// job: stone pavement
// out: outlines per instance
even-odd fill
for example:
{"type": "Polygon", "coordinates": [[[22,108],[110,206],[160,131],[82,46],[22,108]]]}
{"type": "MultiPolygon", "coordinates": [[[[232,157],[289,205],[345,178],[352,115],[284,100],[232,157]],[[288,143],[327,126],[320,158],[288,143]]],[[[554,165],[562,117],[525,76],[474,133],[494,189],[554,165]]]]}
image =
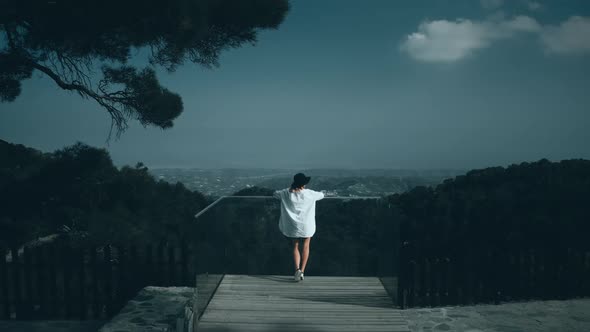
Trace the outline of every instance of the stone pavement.
{"type": "Polygon", "coordinates": [[[507,303],[496,305],[484,305],[458,306],[434,308],[407,309],[402,311],[404,317],[409,321],[409,327],[412,332],[433,332],[446,331],[469,332],[590,332],[590,298],[559,301],[538,301],[507,303]]]}
{"type": "Polygon", "coordinates": [[[99,332],[154,332],[169,331],[176,324],[176,319],[183,316],[185,305],[192,299],[195,289],[190,287],[161,287],[149,286],[144,288],[131,300],[126,305],[113,319],[100,328],[99,332]]]}

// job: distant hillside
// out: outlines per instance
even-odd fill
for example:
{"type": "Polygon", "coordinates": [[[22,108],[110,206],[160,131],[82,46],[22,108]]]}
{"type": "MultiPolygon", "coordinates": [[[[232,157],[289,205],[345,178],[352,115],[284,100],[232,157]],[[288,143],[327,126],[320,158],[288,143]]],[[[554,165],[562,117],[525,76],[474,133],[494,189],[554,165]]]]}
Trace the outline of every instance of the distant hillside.
{"type": "Polygon", "coordinates": [[[148,173],[148,169],[140,163],[134,167],[126,166],[119,169],[114,166],[107,151],[79,143],[51,153],[45,153],[23,146],[0,141],[0,201],[2,205],[0,212],[0,246],[19,245],[39,237],[59,233],[69,233],[70,237],[86,242],[111,243],[132,241],[137,242],[156,241],[162,239],[176,239],[189,235],[185,230],[192,223],[194,214],[209,203],[202,194],[188,190],[181,183],[173,184],[156,180],[148,173]]]}
{"type": "MultiPolygon", "coordinates": [[[[435,186],[442,182],[448,176],[413,176],[397,177],[381,175],[383,176],[329,176],[321,175],[319,176],[312,176],[312,180],[307,187],[316,190],[326,190],[330,196],[374,196],[387,195],[404,192],[418,186],[435,186]]],[[[261,181],[256,186],[274,189],[280,189],[288,187],[292,181],[292,176],[287,177],[278,177],[261,181]]],[[[315,173],[305,173],[309,175],[315,173]]]]}
{"type": "MultiPolygon", "coordinates": [[[[330,196],[377,196],[403,192],[419,185],[434,186],[440,183],[445,179],[461,174],[465,174],[465,170],[435,170],[359,169],[310,169],[302,171],[313,178],[308,188],[328,191],[330,196]]],[[[239,190],[255,186],[276,189],[284,188],[289,186],[295,173],[301,170],[275,169],[204,169],[192,168],[186,169],[160,168],[149,171],[157,178],[173,183],[180,181],[190,189],[197,190],[211,196],[231,195],[239,190]]]]}

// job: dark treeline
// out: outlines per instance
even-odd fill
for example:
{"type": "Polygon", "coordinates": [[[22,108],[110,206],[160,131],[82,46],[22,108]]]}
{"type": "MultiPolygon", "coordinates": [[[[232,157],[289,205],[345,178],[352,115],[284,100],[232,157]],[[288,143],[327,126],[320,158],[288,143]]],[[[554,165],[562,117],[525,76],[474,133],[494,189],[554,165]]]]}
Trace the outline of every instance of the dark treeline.
{"type": "Polygon", "coordinates": [[[446,180],[435,188],[417,187],[405,193],[390,196],[389,200],[395,209],[395,217],[400,219],[403,240],[420,246],[424,252],[443,252],[475,250],[485,248],[536,248],[548,246],[568,247],[589,249],[590,223],[590,160],[576,159],[553,162],[543,159],[536,162],[525,162],[504,167],[493,167],[471,171],[464,175],[446,180]]]}
{"type": "Polygon", "coordinates": [[[392,219],[398,221],[401,229],[397,302],[403,307],[453,304],[498,303],[505,301],[540,299],[564,299],[590,295],[590,207],[590,161],[581,159],[563,160],[555,163],[542,158],[538,162],[514,164],[506,168],[496,167],[470,171],[466,175],[447,180],[435,188],[418,187],[404,194],[390,196],[392,219]]]}
{"type": "Polygon", "coordinates": [[[104,244],[153,243],[163,240],[178,241],[184,236],[191,236],[185,231],[194,220],[194,214],[208,204],[207,200],[202,194],[188,190],[180,182],[174,185],[154,179],[143,164],[139,163],[134,167],[126,166],[119,168],[115,167],[107,151],[80,143],[49,153],[44,153],[22,146],[0,141],[0,201],[2,205],[0,212],[0,247],[17,246],[40,237],[54,234],[67,235],[58,237],[70,239],[73,244],[100,245],[104,244]]]}

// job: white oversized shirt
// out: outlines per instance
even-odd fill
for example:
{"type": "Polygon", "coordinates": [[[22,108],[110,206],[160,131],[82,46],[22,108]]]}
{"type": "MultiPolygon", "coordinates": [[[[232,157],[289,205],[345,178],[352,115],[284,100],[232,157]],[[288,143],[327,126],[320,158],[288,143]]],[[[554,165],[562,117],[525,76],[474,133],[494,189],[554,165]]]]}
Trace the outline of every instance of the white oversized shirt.
{"type": "Polygon", "coordinates": [[[315,214],[316,201],[320,200],[324,198],[324,193],[308,189],[304,189],[291,193],[287,187],[286,189],[275,191],[273,195],[276,198],[281,200],[281,213],[279,221],[279,230],[286,236],[296,238],[302,237],[306,238],[314,235],[316,229],[315,214]]]}

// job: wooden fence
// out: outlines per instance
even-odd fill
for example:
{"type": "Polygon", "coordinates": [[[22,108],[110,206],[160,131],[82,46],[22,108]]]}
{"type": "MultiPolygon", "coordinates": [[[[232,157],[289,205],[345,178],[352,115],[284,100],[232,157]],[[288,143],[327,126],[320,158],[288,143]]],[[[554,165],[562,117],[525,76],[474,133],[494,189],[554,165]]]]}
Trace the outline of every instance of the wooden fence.
{"type": "Polygon", "coordinates": [[[148,285],[155,286],[194,286],[195,263],[190,250],[185,244],[169,245],[161,243],[153,246],[138,247],[133,245],[127,246],[88,248],[75,248],[65,245],[46,245],[30,249],[0,249],[0,319],[32,320],[37,319],[107,319],[113,315],[142,288],[148,285]]]}
{"type": "Polygon", "coordinates": [[[401,308],[414,307],[492,303],[498,304],[505,301],[563,299],[590,296],[590,251],[582,249],[568,248],[520,248],[496,250],[491,249],[477,250],[463,250],[461,255],[423,254],[405,242],[400,251],[400,271],[397,297],[401,308]]]}

